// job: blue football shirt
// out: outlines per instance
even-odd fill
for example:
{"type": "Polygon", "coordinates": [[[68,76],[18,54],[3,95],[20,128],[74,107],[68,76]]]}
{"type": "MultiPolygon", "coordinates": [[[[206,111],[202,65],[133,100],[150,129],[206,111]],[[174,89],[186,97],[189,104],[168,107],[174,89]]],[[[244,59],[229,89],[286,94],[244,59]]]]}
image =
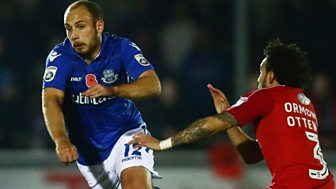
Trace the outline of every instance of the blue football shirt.
{"type": "Polygon", "coordinates": [[[127,83],[138,78],[144,71],[154,69],[152,65],[146,60],[138,46],[128,39],[115,36],[104,32],[102,48],[97,58],[87,65],[82,58],[78,55],[72,47],[70,41],[66,38],[64,42],[56,46],[49,55],[46,62],[46,68],[43,80],[43,88],[51,87],[64,91],[65,97],[63,105],[63,111],[66,125],[71,142],[76,146],[79,153],[79,163],[86,165],[91,165],[99,163],[105,160],[109,155],[114,145],[122,134],[131,129],[139,127],[144,123],[140,113],[131,100],[117,97],[113,98],[106,97],[94,98],[85,97],[81,94],[94,84],[98,83],[105,86],[112,86],[127,83]]]}

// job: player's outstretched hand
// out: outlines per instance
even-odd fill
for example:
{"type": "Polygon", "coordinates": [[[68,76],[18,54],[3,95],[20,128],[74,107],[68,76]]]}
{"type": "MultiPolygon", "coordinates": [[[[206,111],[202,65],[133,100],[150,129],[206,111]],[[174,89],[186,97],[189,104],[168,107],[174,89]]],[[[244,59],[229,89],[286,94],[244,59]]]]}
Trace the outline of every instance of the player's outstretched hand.
{"type": "Polygon", "coordinates": [[[161,150],[160,147],[160,141],[157,139],[149,135],[142,133],[136,133],[133,137],[133,139],[127,144],[133,144],[135,148],[136,147],[140,147],[144,146],[158,151],[161,150]]]}
{"type": "Polygon", "coordinates": [[[97,84],[91,87],[87,90],[82,93],[85,96],[87,96],[91,98],[104,97],[112,97],[114,93],[113,92],[113,87],[107,87],[100,84],[97,84]]]}
{"type": "Polygon", "coordinates": [[[77,161],[78,159],[78,155],[76,147],[72,144],[70,142],[68,139],[57,139],[59,140],[55,140],[56,148],[55,150],[59,160],[66,165],[68,165],[77,161]]]}
{"type": "Polygon", "coordinates": [[[210,84],[207,85],[207,86],[212,97],[215,108],[217,113],[221,113],[222,112],[229,107],[230,107],[228,100],[225,95],[222,91],[214,87],[210,84]]]}

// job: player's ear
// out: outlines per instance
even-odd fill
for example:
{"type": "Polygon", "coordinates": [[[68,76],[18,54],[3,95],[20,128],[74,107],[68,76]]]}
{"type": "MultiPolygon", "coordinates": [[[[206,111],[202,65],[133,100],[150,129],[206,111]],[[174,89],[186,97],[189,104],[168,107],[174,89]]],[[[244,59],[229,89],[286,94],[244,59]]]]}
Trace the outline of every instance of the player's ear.
{"type": "Polygon", "coordinates": [[[99,32],[103,32],[104,28],[104,21],[102,20],[98,20],[96,24],[97,30],[99,32]]]}
{"type": "Polygon", "coordinates": [[[267,78],[268,83],[272,85],[275,81],[276,83],[276,78],[274,72],[273,71],[269,71],[266,75],[266,80],[267,78]]]}

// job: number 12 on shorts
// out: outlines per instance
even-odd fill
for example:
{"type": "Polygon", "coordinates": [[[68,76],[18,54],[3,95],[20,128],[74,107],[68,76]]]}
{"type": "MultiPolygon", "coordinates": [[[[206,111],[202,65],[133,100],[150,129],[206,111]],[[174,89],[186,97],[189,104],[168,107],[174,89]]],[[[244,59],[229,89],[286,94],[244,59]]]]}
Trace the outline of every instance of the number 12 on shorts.
{"type": "Polygon", "coordinates": [[[309,174],[310,178],[315,179],[325,179],[329,174],[328,167],[327,169],[327,164],[324,159],[321,150],[318,138],[318,135],[314,133],[308,132],[306,132],[306,134],[307,138],[311,141],[316,142],[316,144],[313,150],[313,155],[315,159],[319,160],[321,165],[323,166],[322,170],[309,169],[309,174]]]}
{"type": "MultiPolygon", "coordinates": [[[[141,151],[139,151],[143,148],[141,147],[135,149],[128,144],[124,144],[125,146],[125,148],[124,157],[128,157],[130,155],[136,155],[141,156],[141,151]]],[[[145,153],[146,152],[148,153],[150,149],[147,146],[145,149],[145,153]]],[[[133,146],[135,145],[134,143],[133,146]]]]}

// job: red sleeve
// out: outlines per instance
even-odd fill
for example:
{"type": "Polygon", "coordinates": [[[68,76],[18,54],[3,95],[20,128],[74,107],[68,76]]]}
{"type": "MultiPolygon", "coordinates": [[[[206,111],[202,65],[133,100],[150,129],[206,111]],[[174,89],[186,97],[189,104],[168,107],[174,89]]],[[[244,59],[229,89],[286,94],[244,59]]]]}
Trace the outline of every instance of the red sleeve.
{"type": "Polygon", "coordinates": [[[229,108],[228,109],[227,111],[233,115],[240,125],[241,126],[266,116],[272,111],[274,104],[274,98],[272,94],[266,89],[262,89],[260,90],[254,91],[243,96],[233,105],[229,108]]]}

